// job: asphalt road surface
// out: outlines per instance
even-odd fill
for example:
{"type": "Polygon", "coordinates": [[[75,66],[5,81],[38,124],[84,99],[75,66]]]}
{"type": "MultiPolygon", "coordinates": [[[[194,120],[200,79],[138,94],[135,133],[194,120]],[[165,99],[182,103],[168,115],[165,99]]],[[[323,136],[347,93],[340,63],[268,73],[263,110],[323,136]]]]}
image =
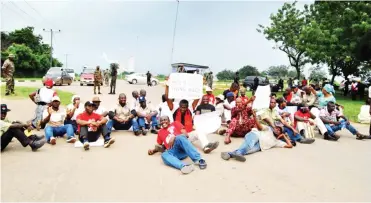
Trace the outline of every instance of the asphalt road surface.
{"type": "MultiPolygon", "coordinates": [[[[46,145],[37,152],[32,152],[29,147],[24,148],[15,139],[1,155],[1,201],[68,201],[72,202],[85,201],[271,201],[371,201],[371,176],[370,172],[371,164],[371,140],[359,141],[345,130],[341,132],[342,138],[337,142],[331,142],[318,138],[313,145],[299,145],[292,149],[274,149],[249,155],[245,164],[233,160],[225,161],[220,158],[220,152],[236,149],[242,142],[243,138],[233,138],[230,145],[223,145],[223,137],[216,135],[209,135],[210,140],[217,140],[221,143],[218,149],[207,155],[201,153],[208,163],[207,169],[202,171],[197,168],[194,172],[188,175],[183,175],[177,170],[164,165],[159,154],[148,156],[146,151],[156,143],[156,135],[151,135],[136,137],[130,132],[115,132],[116,143],[107,149],[100,147],[91,147],[90,151],[84,151],[80,148],[75,148],[70,144],[65,143],[65,139],[58,139],[55,146],[46,145]]],[[[101,97],[102,105],[108,108],[115,104],[119,93],[125,93],[131,96],[131,91],[143,88],[147,90],[148,99],[156,104],[160,102],[161,95],[164,91],[164,86],[148,87],[137,85],[129,85],[123,81],[118,81],[117,95],[108,95],[109,88],[104,86],[101,97]]],[[[9,114],[10,119],[27,120],[33,116],[35,105],[29,100],[6,100],[2,99],[2,103],[7,103],[12,110],[9,114]]],[[[70,86],[54,87],[63,90],[74,92],[80,95],[85,101],[93,97],[93,87],[81,86],[77,83],[70,86]]],[[[364,133],[368,132],[368,126],[362,125],[355,125],[364,133]]],[[[39,86],[39,83],[17,83],[27,86],[39,86]]],[[[190,158],[186,162],[191,163],[190,158]]]]}

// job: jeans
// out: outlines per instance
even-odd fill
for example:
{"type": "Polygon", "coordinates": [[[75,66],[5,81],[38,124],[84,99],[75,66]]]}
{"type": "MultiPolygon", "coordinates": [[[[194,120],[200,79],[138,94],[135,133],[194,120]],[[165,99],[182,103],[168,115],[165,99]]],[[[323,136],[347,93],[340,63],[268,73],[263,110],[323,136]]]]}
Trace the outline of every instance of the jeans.
{"type": "Polygon", "coordinates": [[[162,158],[165,164],[169,166],[171,166],[180,170],[180,169],[184,167],[186,165],[180,160],[182,160],[189,156],[192,160],[193,162],[197,162],[201,159],[201,155],[198,153],[196,149],[192,144],[185,136],[181,135],[175,137],[175,140],[172,148],[167,150],[163,153],[162,154],[162,158]]]}
{"type": "Polygon", "coordinates": [[[14,136],[22,145],[24,147],[28,146],[28,145],[30,142],[29,138],[24,134],[23,130],[20,129],[10,128],[1,136],[1,151],[3,151],[11,141],[14,136]]]}
{"type": "Polygon", "coordinates": [[[44,110],[46,106],[44,105],[37,105],[37,107],[35,111],[35,116],[33,120],[31,121],[33,126],[36,127],[37,127],[39,123],[42,119],[42,115],[44,110]]]}
{"type": "Polygon", "coordinates": [[[97,141],[98,140],[100,135],[102,135],[105,141],[110,139],[110,134],[106,125],[104,124],[97,129],[97,131],[91,132],[88,131],[88,127],[86,126],[81,126],[80,130],[80,134],[79,138],[80,142],[84,143],[84,141],[93,142],[97,141]]]}
{"type": "Polygon", "coordinates": [[[45,133],[46,141],[49,142],[51,137],[56,137],[58,136],[63,137],[64,134],[67,134],[67,139],[74,137],[74,133],[73,128],[71,124],[65,124],[67,125],[57,126],[59,127],[46,126],[45,129],[45,133]]]}
{"type": "Polygon", "coordinates": [[[344,127],[350,131],[353,135],[356,135],[357,134],[357,130],[351,125],[346,123],[348,122],[344,120],[341,120],[339,125],[332,125],[332,126],[328,124],[325,124],[326,127],[328,131],[329,136],[330,135],[334,135],[335,133],[336,132],[340,130],[344,127]]]}
{"type": "MultiPolygon", "coordinates": [[[[147,128],[148,130],[149,126],[147,126],[145,122],[145,118],[143,117],[138,117],[138,123],[140,128],[147,128]]],[[[158,125],[157,117],[156,116],[152,116],[151,119],[151,127],[154,128],[158,125]]]]}
{"type": "Polygon", "coordinates": [[[73,128],[74,133],[76,134],[78,129],[77,123],[76,120],[65,120],[64,125],[69,124],[71,124],[73,128]]]}
{"type": "Polygon", "coordinates": [[[244,138],[244,141],[238,149],[233,152],[234,153],[240,154],[243,155],[251,154],[261,150],[259,142],[259,138],[257,133],[253,131],[252,131],[248,133],[247,133],[244,138]]]}
{"type": "Polygon", "coordinates": [[[125,123],[120,123],[115,120],[112,119],[107,122],[108,133],[111,133],[112,131],[112,127],[113,127],[117,130],[128,130],[132,127],[133,127],[133,131],[135,132],[139,130],[139,128],[137,120],[133,118],[134,119],[132,119],[125,123]]]}
{"type": "Polygon", "coordinates": [[[290,139],[290,140],[295,141],[299,141],[304,138],[299,134],[297,134],[295,135],[294,133],[290,128],[284,127],[284,133],[287,133],[290,139]]]}

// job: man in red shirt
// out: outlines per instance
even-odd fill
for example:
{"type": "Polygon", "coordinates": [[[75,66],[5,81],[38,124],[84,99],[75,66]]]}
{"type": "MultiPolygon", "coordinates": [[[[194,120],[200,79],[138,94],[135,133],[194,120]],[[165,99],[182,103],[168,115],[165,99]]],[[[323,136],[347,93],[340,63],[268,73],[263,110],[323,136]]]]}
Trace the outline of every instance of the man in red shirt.
{"type": "MultiPolygon", "coordinates": [[[[181,170],[182,173],[185,174],[191,173],[194,169],[193,165],[186,165],[181,161],[189,156],[193,162],[199,165],[200,169],[204,169],[207,167],[206,160],[202,159],[200,154],[188,139],[187,140],[188,135],[184,127],[180,122],[176,121],[170,124],[169,116],[162,116],[160,119],[161,127],[163,127],[159,130],[157,140],[157,144],[166,146],[166,151],[162,153],[162,158],[165,164],[181,170]]],[[[149,156],[159,151],[156,149],[150,149],[148,152],[149,156]]]]}
{"type": "Polygon", "coordinates": [[[209,102],[209,104],[214,105],[215,105],[216,101],[211,88],[207,86],[206,89],[206,94],[203,96],[208,96],[209,102]]]}
{"type": "Polygon", "coordinates": [[[79,139],[83,143],[85,151],[89,149],[89,142],[96,142],[101,134],[104,138],[104,147],[107,148],[112,144],[115,142],[114,138],[111,138],[107,126],[106,127],[107,120],[106,118],[98,114],[93,112],[93,109],[94,103],[88,100],[85,104],[85,111],[78,116],[77,119],[77,124],[79,125],[80,135],[79,139]]]}
{"type": "Polygon", "coordinates": [[[316,118],[309,110],[309,109],[308,105],[304,104],[299,106],[299,110],[294,114],[294,127],[298,129],[298,130],[301,135],[302,136],[306,138],[314,138],[314,131],[313,126],[315,126],[315,123],[314,119],[316,118]]]}

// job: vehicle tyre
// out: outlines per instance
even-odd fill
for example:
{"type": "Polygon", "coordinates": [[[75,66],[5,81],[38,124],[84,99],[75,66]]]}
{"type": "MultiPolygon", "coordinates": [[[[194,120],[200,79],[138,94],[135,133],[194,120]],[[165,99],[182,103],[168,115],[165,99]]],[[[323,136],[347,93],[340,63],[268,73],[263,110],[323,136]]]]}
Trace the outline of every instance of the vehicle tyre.
{"type": "Polygon", "coordinates": [[[80,83],[80,86],[83,86],[83,83],[80,83]]]}
{"type": "Polygon", "coordinates": [[[69,87],[71,84],[72,83],[68,83],[69,87]]]}
{"type": "Polygon", "coordinates": [[[156,86],[157,84],[157,82],[156,81],[152,81],[152,86],[156,86]]]}
{"type": "Polygon", "coordinates": [[[133,79],[132,82],[132,84],[137,84],[137,80],[135,79],[133,79]]]}

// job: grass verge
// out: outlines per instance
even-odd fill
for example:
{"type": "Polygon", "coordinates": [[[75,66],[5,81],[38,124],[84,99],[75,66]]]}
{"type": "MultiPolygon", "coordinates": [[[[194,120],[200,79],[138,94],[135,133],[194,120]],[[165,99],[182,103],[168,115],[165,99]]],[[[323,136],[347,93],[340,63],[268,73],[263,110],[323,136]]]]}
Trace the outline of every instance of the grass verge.
{"type": "MultiPolygon", "coordinates": [[[[37,87],[30,87],[16,86],[15,89],[15,95],[5,96],[5,86],[3,85],[1,85],[1,98],[12,99],[20,99],[29,98],[29,94],[37,90],[37,87]]],[[[73,95],[73,93],[59,90],[56,90],[61,100],[61,104],[64,105],[68,105],[73,95]]]]}

